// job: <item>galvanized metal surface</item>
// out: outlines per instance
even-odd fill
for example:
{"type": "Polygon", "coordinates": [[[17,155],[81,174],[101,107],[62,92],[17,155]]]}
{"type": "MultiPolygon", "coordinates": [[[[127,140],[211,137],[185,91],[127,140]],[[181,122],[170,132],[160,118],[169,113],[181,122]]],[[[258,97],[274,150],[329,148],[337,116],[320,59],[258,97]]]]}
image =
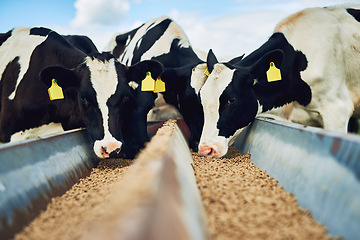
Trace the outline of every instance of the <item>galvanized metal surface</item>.
{"type": "Polygon", "coordinates": [[[45,208],[51,197],[61,195],[82,177],[88,175],[95,164],[97,159],[92,149],[91,142],[87,133],[85,130],[77,130],[53,135],[39,139],[33,139],[20,142],[0,145],[0,239],[8,239],[39,213],[43,209],[45,208]]]}
{"type": "Polygon", "coordinates": [[[245,129],[233,144],[244,153],[250,152],[252,162],[262,170],[266,170],[269,175],[278,181],[280,185],[287,191],[294,194],[302,208],[309,209],[314,217],[328,228],[330,234],[334,236],[343,236],[347,239],[359,239],[360,233],[360,137],[356,135],[326,131],[322,129],[302,126],[298,124],[271,120],[257,119],[245,129]]]}
{"type": "MultiPolygon", "coordinates": [[[[172,159],[176,167],[176,175],[180,186],[179,191],[182,204],[181,212],[182,220],[189,234],[190,238],[195,240],[208,239],[209,235],[205,213],[199,191],[196,182],[192,166],[193,161],[187,144],[182,133],[185,131],[180,131],[179,125],[175,125],[174,131],[171,137],[170,146],[167,152],[167,157],[172,159]]],[[[172,210],[176,212],[176,209],[172,210]]]]}
{"type": "MultiPolygon", "coordinates": [[[[32,139],[20,142],[4,144],[0,145],[0,239],[7,239],[11,237],[25,225],[35,217],[43,210],[53,197],[61,195],[82,177],[90,174],[92,168],[97,163],[98,159],[93,152],[91,140],[85,130],[73,130],[37,139],[32,139]]],[[[147,128],[149,136],[152,137],[165,121],[149,123],[147,128]]],[[[189,139],[189,130],[183,121],[178,121],[178,125],[185,137],[185,139],[189,139]]]]}

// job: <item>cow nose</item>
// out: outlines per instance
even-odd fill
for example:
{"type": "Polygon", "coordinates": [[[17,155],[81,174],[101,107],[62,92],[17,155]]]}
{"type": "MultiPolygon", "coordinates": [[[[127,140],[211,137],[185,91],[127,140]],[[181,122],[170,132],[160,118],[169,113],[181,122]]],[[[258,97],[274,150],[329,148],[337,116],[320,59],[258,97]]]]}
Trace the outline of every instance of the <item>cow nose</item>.
{"type": "Polygon", "coordinates": [[[110,148],[105,147],[101,147],[100,152],[101,152],[101,156],[104,158],[115,157],[120,153],[121,149],[122,148],[116,148],[113,150],[108,149],[110,148]]]}
{"type": "Polygon", "coordinates": [[[109,154],[107,151],[107,148],[105,147],[101,147],[100,151],[102,158],[109,158],[110,155],[109,154]]]}
{"type": "Polygon", "coordinates": [[[98,157],[102,158],[106,158],[113,157],[119,154],[121,150],[122,143],[120,142],[104,142],[98,141],[100,142],[95,142],[94,149],[98,157]],[[99,150],[96,150],[97,149],[99,150]]]}
{"type": "Polygon", "coordinates": [[[214,158],[216,157],[216,151],[213,147],[206,145],[201,145],[198,152],[199,156],[214,158]]]}

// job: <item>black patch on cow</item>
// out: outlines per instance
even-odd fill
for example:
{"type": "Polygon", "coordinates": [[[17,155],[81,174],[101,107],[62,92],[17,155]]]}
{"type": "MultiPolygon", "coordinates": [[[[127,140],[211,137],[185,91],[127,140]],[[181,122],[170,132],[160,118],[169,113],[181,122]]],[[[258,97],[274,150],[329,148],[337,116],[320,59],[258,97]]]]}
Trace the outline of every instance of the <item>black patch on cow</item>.
{"type": "Polygon", "coordinates": [[[170,50],[169,52],[158,56],[153,58],[161,62],[166,67],[171,67],[175,68],[184,66],[188,65],[192,65],[194,67],[199,64],[203,62],[203,61],[198,58],[196,54],[191,47],[185,48],[179,46],[180,39],[177,39],[177,38],[172,41],[171,45],[170,50]]]}
{"type": "Polygon", "coordinates": [[[228,62],[227,63],[227,64],[234,65],[235,65],[242,60],[245,55],[244,53],[243,55],[236,57],[232,59],[228,62]]]}
{"type": "Polygon", "coordinates": [[[2,74],[2,78],[0,80],[0,94],[1,92],[0,99],[0,113],[2,109],[2,104],[4,101],[8,101],[7,98],[12,92],[15,88],[16,81],[18,77],[20,72],[19,57],[15,57],[14,60],[8,63],[2,74]]]}
{"type": "Polygon", "coordinates": [[[43,36],[47,36],[52,30],[45,28],[41,27],[37,27],[35,28],[31,28],[30,31],[30,35],[36,35],[43,36]]]}
{"type": "Polygon", "coordinates": [[[360,22],[360,10],[349,8],[345,10],[351,15],[359,22],[360,22]]]}
{"type": "Polygon", "coordinates": [[[130,42],[136,33],[144,24],[143,23],[140,27],[136,28],[131,31],[124,34],[117,35],[115,39],[116,43],[116,45],[112,51],[112,54],[117,58],[121,57],[119,56],[124,52],[126,45],[126,43],[128,40],[130,36],[130,42]]]}
{"type": "MultiPolygon", "coordinates": [[[[125,97],[122,101],[127,101],[127,108],[123,111],[124,118],[123,116],[124,121],[122,130],[125,141],[124,148],[121,153],[122,158],[124,155],[133,158],[138,151],[144,147],[145,142],[149,141],[149,138],[147,134],[147,114],[154,105],[154,101],[157,96],[154,92],[142,91],[140,86],[131,92],[135,95],[134,103],[125,97]]],[[[153,78],[159,77],[163,71],[163,67],[159,62],[151,60],[146,60],[128,67],[126,78],[129,81],[134,81],[138,83],[145,78],[147,70],[151,72],[153,78]]],[[[120,79],[122,78],[120,73],[118,73],[120,79]]]]}
{"type": "Polygon", "coordinates": [[[12,30],[10,31],[9,31],[6,33],[4,33],[0,34],[0,48],[1,46],[12,34],[12,30]]]}
{"type": "Polygon", "coordinates": [[[219,130],[219,135],[228,138],[233,135],[237,130],[242,128],[246,126],[251,122],[252,122],[256,115],[258,110],[258,104],[252,86],[252,79],[249,73],[249,70],[245,68],[241,69],[234,71],[233,79],[224,91],[221,95],[219,101],[220,105],[219,110],[219,118],[217,123],[217,127],[219,130]],[[235,79],[243,79],[240,81],[233,80],[235,79]]]}
{"type": "Polygon", "coordinates": [[[195,151],[197,151],[199,141],[201,136],[204,119],[203,109],[198,95],[196,94],[194,89],[190,85],[190,77],[193,69],[193,65],[189,64],[178,68],[166,68],[164,72],[161,77],[165,81],[167,88],[166,92],[163,93],[165,101],[170,104],[176,107],[182,115],[184,120],[189,128],[191,133],[190,135],[189,144],[191,148],[195,151]]]}
{"type": "Polygon", "coordinates": [[[300,104],[305,105],[309,104],[311,100],[311,88],[301,79],[300,72],[305,70],[307,66],[307,60],[305,56],[302,52],[294,50],[282,33],[274,33],[266,43],[238,63],[238,67],[251,67],[253,68],[252,72],[253,78],[257,80],[254,86],[255,93],[260,103],[263,107],[263,112],[273,108],[282,106],[293,101],[298,101],[300,104]],[[274,82],[268,82],[267,79],[266,72],[269,68],[269,64],[271,61],[275,62],[276,66],[281,70],[282,80],[274,82]],[[283,59],[280,61],[277,51],[283,51],[283,59]],[[263,57],[272,52],[275,54],[269,54],[269,58],[263,57]],[[258,62],[260,58],[262,62],[258,62]]]}
{"type": "Polygon", "coordinates": [[[98,52],[98,50],[95,45],[89,37],[80,35],[63,35],[64,38],[73,46],[88,55],[94,54],[98,52]]]}
{"type": "Polygon", "coordinates": [[[151,29],[141,38],[137,41],[141,41],[141,43],[137,51],[134,52],[133,58],[131,64],[133,64],[139,62],[141,58],[142,54],[149,50],[154,44],[164,33],[167,29],[172,21],[171,19],[165,19],[155,27],[151,29]]]}

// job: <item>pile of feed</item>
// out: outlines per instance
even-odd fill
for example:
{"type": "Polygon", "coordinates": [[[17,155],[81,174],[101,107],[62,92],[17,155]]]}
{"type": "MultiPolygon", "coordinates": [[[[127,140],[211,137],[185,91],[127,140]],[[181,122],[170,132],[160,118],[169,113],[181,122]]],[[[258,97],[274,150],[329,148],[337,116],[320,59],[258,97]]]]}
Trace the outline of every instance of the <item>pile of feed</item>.
{"type": "Polygon", "coordinates": [[[228,153],[225,157],[218,159],[212,159],[203,157],[199,157],[197,153],[192,153],[194,161],[194,169],[198,186],[207,216],[210,233],[213,239],[331,239],[327,234],[327,230],[313,219],[309,211],[306,211],[300,208],[294,196],[286,191],[272,178],[267,174],[256,167],[250,160],[250,154],[241,155],[239,151],[234,148],[230,148],[228,153]]]}
{"type": "Polygon", "coordinates": [[[122,181],[125,173],[131,166],[134,160],[120,159],[108,159],[100,162],[98,166],[92,170],[90,176],[82,179],[70,189],[62,196],[53,198],[45,210],[20,232],[13,238],[16,240],[42,240],[57,239],[61,240],[80,239],[82,235],[88,231],[92,222],[102,217],[105,209],[112,207],[108,205],[111,195],[112,189],[117,182],[122,181]]]}
{"type": "MultiPolygon", "coordinates": [[[[253,165],[250,161],[250,154],[242,155],[232,147],[229,153],[225,158],[213,159],[199,157],[197,153],[192,153],[194,161],[193,167],[205,210],[208,219],[209,231],[212,239],[330,239],[325,228],[314,220],[308,211],[304,211],[299,207],[295,198],[287,192],[273,179],[253,165]]],[[[109,226],[109,213],[116,215],[121,206],[128,206],[130,201],[135,202],[130,194],[122,190],[129,188],[143,188],[148,185],[140,183],[139,177],[133,180],[133,184],[129,184],[129,177],[137,165],[132,160],[118,159],[102,160],[92,172],[90,176],[82,179],[62,196],[53,198],[46,210],[15,236],[16,240],[24,239],[28,240],[55,239],[65,240],[70,239],[89,239],[89,234],[94,236],[91,230],[102,224],[109,226]],[[120,189],[120,194],[113,195],[117,190],[118,194],[120,189]]],[[[164,150],[164,143],[169,135],[162,132],[162,138],[157,138],[163,143],[157,143],[157,151],[147,149],[141,154],[152,158],[164,150]]],[[[172,131],[173,127],[165,126],[166,131],[172,131]]]]}

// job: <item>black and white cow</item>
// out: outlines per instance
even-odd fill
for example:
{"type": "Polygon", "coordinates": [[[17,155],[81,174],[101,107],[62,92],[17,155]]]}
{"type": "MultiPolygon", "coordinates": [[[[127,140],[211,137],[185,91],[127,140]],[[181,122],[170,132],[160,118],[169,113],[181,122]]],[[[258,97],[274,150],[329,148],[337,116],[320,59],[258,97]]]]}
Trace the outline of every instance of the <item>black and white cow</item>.
{"type": "Polygon", "coordinates": [[[209,57],[207,63],[211,73],[206,82],[199,92],[204,113],[204,125],[199,147],[199,156],[220,157],[227,153],[228,147],[233,141],[243,128],[253,121],[256,115],[260,113],[276,107],[282,106],[293,101],[297,101],[303,105],[307,105],[311,99],[311,91],[309,87],[301,78],[300,73],[306,69],[307,65],[307,61],[304,54],[295,50],[281,33],[274,33],[267,42],[258,49],[243,59],[236,63],[218,63],[215,56],[209,57]],[[269,81],[266,74],[272,62],[281,72],[281,80],[269,81]]]}
{"type": "MultiPolygon", "coordinates": [[[[229,145],[244,124],[238,126],[238,118],[248,113],[249,105],[239,107],[238,105],[243,102],[239,96],[232,97],[231,94],[235,94],[234,89],[239,89],[235,85],[248,81],[252,84],[252,77],[255,81],[252,89],[260,106],[259,113],[282,105],[291,101],[293,102],[281,108],[270,111],[291,121],[332,130],[346,131],[349,118],[353,116],[358,117],[360,113],[360,67],[360,12],[358,8],[331,7],[333,8],[318,8],[306,9],[294,14],[280,22],[275,28],[275,32],[266,43],[234,66],[225,66],[217,63],[203,88],[201,96],[204,107],[205,123],[202,136],[200,141],[199,154],[203,156],[220,157],[226,153],[228,143],[229,145]],[[212,85],[216,78],[221,78],[223,88],[217,93],[220,104],[211,107],[211,100],[206,95],[206,85],[212,85]],[[267,83],[265,74],[269,61],[274,62],[281,70],[283,80],[267,83]],[[239,69],[250,68],[251,78],[235,76],[239,69]],[[270,55],[279,49],[283,52],[283,63],[276,63],[276,59],[270,55]],[[257,65],[262,59],[271,56],[266,62],[263,70],[253,70],[253,64],[257,65]],[[311,94],[308,88],[301,79],[305,81],[311,88],[311,94]],[[229,112],[236,111],[237,115],[229,112]]],[[[254,116],[253,109],[250,115],[254,116]]],[[[248,93],[252,90],[248,87],[248,93]]]]}
{"type": "MultiPolygon", "coordinates": [[[[191,134],[189,144],[191,148],[196,149],[200,138],[203,122],[202,108],[200,104],[196,93],[204,83],[207,77],[204,73],[206,69],[206,63],[199,58],[192,48],[190,43],[182,28],[172,20],[166,17],[161,17],[152,19],[135,29],[126,33],[117,35],[112,40],[109,45],[112,52],[119,60],[122,64],[129,65],[145,60],[155,59],[161,62],[164,66],[164,72],[160,78],[166,83],[166,91],[162,93],[166,102],[178,108],[184,119],[190,129],[191,134]]],[[[154,101],[157,95],[152,93],[141,93],[148,96],[148,104],[147,109],[151,109],[154,105],[154,101]]]]}
{"type": "Polygon", "coordinates": [[[135,125],[137,115],[132,114],[136,107],[136,96],[128,83],[132,81],[139,82],[146,77],[146,72],[151,71],[154,77],[160,76],[163,70],[162,65],[155,61],[144,61],[130,67],[120,64],[113,55],[107,52],[88,55],[71,45],[64,37],[53,31],[43,28],[16,28],[0,36],[0,142],[9,142],[16,134],[50,124],[60,124],[64,130],[85,127],[94,142],[94,151],[98,157],[104,158],[118,154],[120,150],[131,157],[143,146],[144,142],[141,138],[146,130],[135,125]],[[62,94],[50,100],[48,89],[57,85],[62,88],[62,94]]]}
{"type": "Polygon", "coordinates": [[[308,62],[308,68],[302,73],[302,77],[306,83],[310,86],[313,94],[310,104],[305,107],[295,102],[286,108],[281,108],[276,114],[283,116],[288,120],[311,126],[321,127],[325,129],[347,132],[349,120],[351,116],[358,118],[360,117],[360,11],[360,4],[356,7],[344,7],[312,8],[298,12],[288,17],[279,23],[275,28],[275,32],[282,33],[287,38],[294,48],[300,50],[306,55],[308,62]]]}

